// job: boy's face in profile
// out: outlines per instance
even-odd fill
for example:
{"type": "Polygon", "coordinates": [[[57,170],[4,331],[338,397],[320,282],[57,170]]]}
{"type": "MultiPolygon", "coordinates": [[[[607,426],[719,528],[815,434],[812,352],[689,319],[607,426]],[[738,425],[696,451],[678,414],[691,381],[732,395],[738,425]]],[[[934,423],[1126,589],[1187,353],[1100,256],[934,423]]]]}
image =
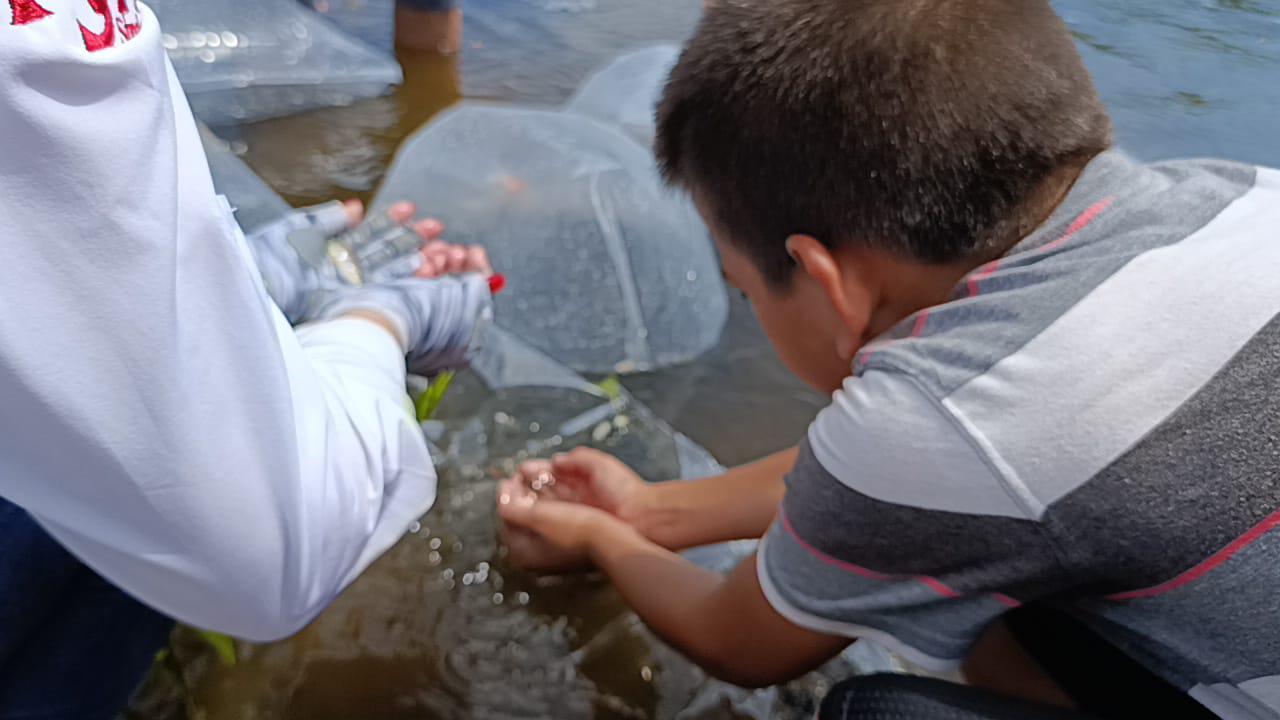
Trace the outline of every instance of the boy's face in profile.
{"type": "Polygon", "coordinates": [[[836,333],[840,321],[828,298],[802,269],[797,269],[789,287],[778,287],[767,282],[763,274],[749,257],[734,244],[726,240],[723,231],[700,206],[699,211],[709,227],[720,256],[723,274],[727,283],[743,293],[750,302],[766,335],[784,363],[795,375],[820,392],[830,393],[839,389],[847,377],[852,374],[852,358],[842,358],[837,351],[836,333]]]}

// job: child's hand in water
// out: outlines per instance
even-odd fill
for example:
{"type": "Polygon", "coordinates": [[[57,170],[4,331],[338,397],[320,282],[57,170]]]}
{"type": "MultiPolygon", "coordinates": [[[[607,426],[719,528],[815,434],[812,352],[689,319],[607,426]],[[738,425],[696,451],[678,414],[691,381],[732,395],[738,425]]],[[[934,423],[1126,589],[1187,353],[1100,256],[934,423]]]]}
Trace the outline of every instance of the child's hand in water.
{"type": "Polygon", "coordinates": [[[618,522],[636,527],[641,524],[649,504],[649,486],[627,466],[612,456],[596,450],[581,448],[552,459],[523,463],[516,475],[500,484],[498,491],[498,512],[503,524],[500,530],[514,565],[546,572],[579,569],[590,565],[586,542],[590,527],[601,522],[618,522]]]}

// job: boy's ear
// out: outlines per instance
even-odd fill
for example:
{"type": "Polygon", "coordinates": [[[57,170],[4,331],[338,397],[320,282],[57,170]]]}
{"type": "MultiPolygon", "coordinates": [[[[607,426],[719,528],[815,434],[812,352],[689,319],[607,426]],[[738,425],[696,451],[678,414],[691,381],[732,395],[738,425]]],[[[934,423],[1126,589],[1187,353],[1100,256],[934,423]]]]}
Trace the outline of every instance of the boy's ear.
{"type": "Polygon", "coordinates": [[[871,304],[868,289],[857,274],[845,267],[831,250],[815,238],[807,235],[792,235],[787,239],[786,246],[788,252],[806,274],[815,281],[826,297],[841,324],[836,333],[836,351],[839,357],[850,362],[860,346],[870,320],[871,304]]]}

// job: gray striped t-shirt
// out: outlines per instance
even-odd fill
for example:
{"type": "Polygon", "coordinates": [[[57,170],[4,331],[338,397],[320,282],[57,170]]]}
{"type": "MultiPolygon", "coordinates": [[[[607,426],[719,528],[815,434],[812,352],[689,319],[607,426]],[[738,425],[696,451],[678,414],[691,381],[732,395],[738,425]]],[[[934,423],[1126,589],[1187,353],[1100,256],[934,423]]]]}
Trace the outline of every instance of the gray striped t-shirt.
{"type": "Polygon", "coordinates": [[[1047,602],[1076,613],[1136,659],[1225,718],[1280,718],[1280,332],[1280,172],[1210,160],[1142,166],[1113,150],[1094,159],[1052,219],[1003,258],[970,274],[946,304],[921,312],[861,351],[851,377],[809,429],[779,517],[760,551],[759,578],[774,609],[798,625],[829,634],[876,638],[919,664],[938,670],[956,666],[989,623],[1022,602],[1047,602]]]}

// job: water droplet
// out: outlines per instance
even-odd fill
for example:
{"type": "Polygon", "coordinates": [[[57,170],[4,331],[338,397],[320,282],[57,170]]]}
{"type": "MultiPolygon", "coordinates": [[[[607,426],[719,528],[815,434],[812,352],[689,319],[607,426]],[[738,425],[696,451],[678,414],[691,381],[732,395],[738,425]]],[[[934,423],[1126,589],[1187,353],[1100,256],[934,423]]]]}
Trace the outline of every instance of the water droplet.
{"type": "Polygon", "coordinates": [[[492,597],[492,601],[494,605],[501,605],[504,600],[504,595],[500,592],[496,592],[492,597]]]}
{"type": "Polygon", "coordinates": [[[442,571],[440,577],[445,580],[449,580],[453,578],[454,572],[452,568],[447,568],[442,571]]]}
{"type": "Polygon", "coordinates": [[[653,678],[653,672],[651,668],[647,666],[643,666],[641,669],[640,674],[643,681],[648,682],[652,682],[653,678]]]}
{"type": "Polygon", "coordinates": [[[478,563],[477,568],[479,571],[484,572],[488,571],[490,568],[490,564],[482,561],[483,562],[478,563]]]}
{"type": "Polygon", "coordinates": [[[516,596],[517,604],[524,605],[528,605],[530,600],[529,594],[525,592],[519,592],[516,596]]]}
{"type": "Polygon", "coordinates": [[[442,557],[439,552],[435,551],[431,551],[428,556],[428,564],[432,566],[438,565],[442,561],[442,557]]]}
{"type": "Polygon", "coordinates": [[[216,60],[216,56],[213,51],[208,49],[203,49],[199,54],[199,58],[202,62],[207,63],[212,63],[216,60]]]}
{"type": "Polygon", "coordinates": [[[529,433],[535,433],[539,432],[541,427],[539,422],[531,422],[529,425],[529,433]]]}
{"type": "Polygon", "coordinates": [[[698,276],[697,272],[693,270],[689,270],[686,274],[686,279],[690,282],[694,282],[697,280],[698,276]]]}
{"type": "Polygon", "coordinates": [[[240,43],[239,38],[236,34],[228,31],[221,32],[221,39],[222,43],[225,47],[232,48],[238,47],[240,43]]]}
{"type": "Polygon", "coordinates": [[[464,586],[468,586],[472,585],[475,581],[475,575],[472,573],[464,573],[462,580],[464,586]]]}
{"type": "Polygon", "coordinates": [[[435,537],[430,540],[429,545],[430,549],[434,550],[438,550],[442,546],[442,542],[440,538],[435,537]]]}
{"type": "Polygon", "coordinates": [[[422,527],[419,521],[414,521],[409,527],[409,533],[414,534],[419,533],[422,527]]]}

